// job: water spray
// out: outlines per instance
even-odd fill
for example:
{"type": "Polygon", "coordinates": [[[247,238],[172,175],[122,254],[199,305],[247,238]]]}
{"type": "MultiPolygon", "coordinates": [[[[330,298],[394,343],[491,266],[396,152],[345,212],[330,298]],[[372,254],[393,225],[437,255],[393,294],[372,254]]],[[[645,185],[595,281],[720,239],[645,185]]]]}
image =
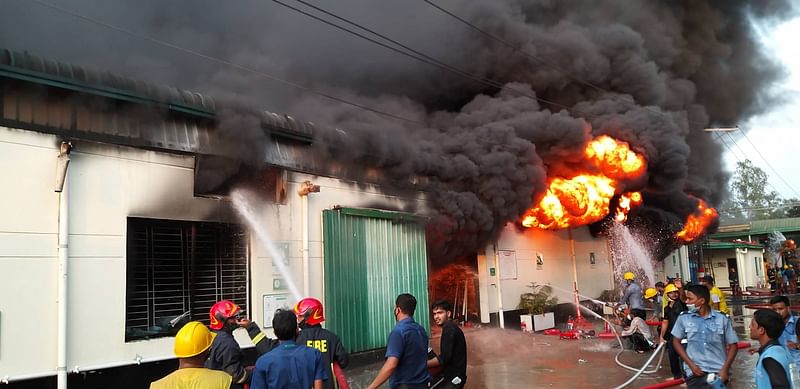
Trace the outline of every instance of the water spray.
{"type": "Polygon", "coordinates": [[[269,253],[284,279],[295,301],[299,301],[302,297],[287,267],[284,262],[284,257],[275,246],[273,241],[267,233],[264,223],[260,223],[253,208],[242,190],[237,189],[231,193],[231,197],[234,207],[245,220],[249,226],[251,231],[255,234],[258,240],[269,253]]]}
{"type": "MultiPolygon", "coordinates": [[[[625,350],[624,345],[614,323],[611,323],[609,320],[586,307],[578,305],[578,310],[582,309],[589,314],[605,322],[614,334],[619,344],[620,350],[615,356],[615,362],[621,367],[636,373],[632,378],[614,389],[623,388],[633,382],[642,374],[653,374],[658,372],[663,361],[663,348],[666,343],[659,344],[651,356],[642,367],[636,368],[625,364],[621,362],[620,357],[625,350]],[[657,353],[659,356],[658,362],[653,369],[647,370],[657,353]]],[[[578,296],[591,301],[596,304],[603,305],[607,305],[607,303],[602,301],[578,294],[578,296]]],[[[551,287],[568,293],[572,292],[556,286],[550,285],[551,287]]]]}

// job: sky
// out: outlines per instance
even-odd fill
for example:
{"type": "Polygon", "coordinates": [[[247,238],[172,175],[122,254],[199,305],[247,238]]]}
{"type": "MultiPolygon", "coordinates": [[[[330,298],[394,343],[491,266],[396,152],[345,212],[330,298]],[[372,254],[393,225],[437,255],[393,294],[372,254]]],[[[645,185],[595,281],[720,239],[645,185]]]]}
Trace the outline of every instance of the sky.
{"type": "Polygon", "coordinates": [[[779,86],[786,96],[786,102],[773,110],[752,118],[745,123],[738,124],[747,137],[734,133],[722,137],[730,149],[725,155],[725,163],[729,171],[734,171],[737,161],[747,158],[770,175],[771,189],[777,191],[783,198],[800,198],[800,156],[798,152],[800,147],[800,135],[798,131],[800,116],[800,46],[797,42],[800,35],[800,17],[773,28],[762,30],[763,41],[766,48],[783,61],[789,73],[784,83],[779,86]],[[766,163],[758,151],[766,159],[766,163]]]}

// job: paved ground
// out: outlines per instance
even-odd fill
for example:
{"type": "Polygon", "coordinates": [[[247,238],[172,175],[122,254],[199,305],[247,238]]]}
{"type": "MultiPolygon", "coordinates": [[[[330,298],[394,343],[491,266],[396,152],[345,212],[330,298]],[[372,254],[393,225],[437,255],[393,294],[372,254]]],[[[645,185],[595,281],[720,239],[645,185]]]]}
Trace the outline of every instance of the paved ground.
{"type": "MultiPolygon", "coordinates": [[[[613,359],[619,350],[616,340],[591,339],[577,340],[559,340],[557,336],[523,333],[518,330],[490,328],[465,330],[468,346],[468,380],[466,388],[613,388],[629,379],[634,373],[619,367],[613,359]]],[[[753,388],[752,373],[756,358],[745,350],[739,351],[732,370],[732,376],[729,388],[753,388]]],[[[752,310],[744,309],[742,303],[765,302],[764,298],[730,302],[734,309],[734,326],[741,340],[750,341],[747,336],[752,310]]],[[[365,388],[376,374],[382,363],[377,363],[348,371],[348,376],[353,389],[365,388]]],[[[635,388],[663,381],[671,377],[665,354],[663,365],[657,374],[643,375],[628,387],[635,388]]],[[[621,356],[621,361],[631,366],[641,366],[651,354],[639,354],[626,349],[621,356]]],[[[438,352],[438,338],[435,333],[430,345],[438,352]]]]}

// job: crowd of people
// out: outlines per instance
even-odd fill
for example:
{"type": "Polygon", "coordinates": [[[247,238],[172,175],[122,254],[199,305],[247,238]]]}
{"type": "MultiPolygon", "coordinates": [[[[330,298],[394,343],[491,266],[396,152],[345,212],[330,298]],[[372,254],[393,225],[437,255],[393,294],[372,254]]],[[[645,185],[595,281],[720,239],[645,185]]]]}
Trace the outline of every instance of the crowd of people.
{"type": "MultiPolygon", "coordinates": [[[[175,337],[174,352],[179,362],[177,370],[151,384],[151,389],[284,389],[307,388],[320,389],[347,388],[348,384],[341,371],[349,365],[349,356],[338,336],[320,325],[325,320],[322,303],[315,298],[305,298],[298,302],[292,310],[277,309],[271,322],[276,339],[267,338],[256,323],[245,318],[240,307],[233,302],[225,300],[217,302],[209,311],[210,329],[200,322],[189,322],[180,329],[175,337]],[[254,365],[246,365],[244,354],[234,336],[234,331],[241,328],[245,330],[254,344],[259,355],[254,365]]],[[[466,382],[467,351],[464,333],[452,320],[453,308],[446,300],[436,301],[432,306],[433,322],[442,329],[439,355],[428,346],[429,339],[426,330],[414,320],[417,303],[416,298],[409,294],[400,294],[395,301],[394,313],[397,323],[389,335],[384,364],[368,388],[378,388],[388,380],[390,389],[462,389],[466,382]],[[434,378],[429,372],[435,370],[441,371],[434,378]]]]}
{"type": "MultiPolygon", "coordinates": [[[[715,285],[713,276],[707,275],[702,277],[699,283],[684,285],[681,279],[668,279],[667,284],[659,283],[643,292],[633,273],[626,273],[624,277],[627,285],[618,306],[627,308],[629,320],[623,335],[629,337],[634,349],[645,351],[654,347],[656,343],[664,342],[673,379],[684,378],[688,388],[724,388],[730,376],[730,369],[738,351],[738,338],[734,331],[729,309],[722,291],[715,285]],[[653,311],[648,319],[660,321],[657,339],[649,338],[649,327],[645,322],[647,311],[653,311]]],[[[760,354],[752,375],[757,388],[792,388],[792,373],[797,374],[800,360],[800,344],[797,337],[800,332],[800,320],[791,313],[789,299],[782,295],[775,295],[769,302],[771,308],[755,310],[748,332],[751,338],[758,341],[758,349],[751,349],[751,353],[760,354]]]]}

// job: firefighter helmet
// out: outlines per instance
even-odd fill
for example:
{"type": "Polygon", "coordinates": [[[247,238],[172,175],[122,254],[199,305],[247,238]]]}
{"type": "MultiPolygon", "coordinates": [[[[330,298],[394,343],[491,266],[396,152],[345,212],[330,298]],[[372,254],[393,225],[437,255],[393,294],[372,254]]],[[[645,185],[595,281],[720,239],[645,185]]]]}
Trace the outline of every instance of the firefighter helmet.
{"type": "Polygon", "coordinates": [[[178,358],[189,358],[200,354],[207,350],[211,347],[215,334],[209,331],[207,327],[197,320],[186,324],[179,330],[175,337],[174,352],[178,358]]]}
{"type": "Polygon", "coordinates": [[[623,277],[625,281],[626,280],[634,280],[635,278],[635,276],[633,272],[626,272],[623,277]]]}
{"type": "Polygon", "coordinates": [[[669,293],[674,292],[678,292],[679,290],[677,286],[673,284],[670,284],[666,285],[664,293],[666,294],[669,293]]]}
{"type": "Polygon", "coordinates": [[[227,300],[221,300],[213,305],[209,312],[210,324],[211,329],[218,330],[222,329],[228,319],[235,316],[241,312],[241,308],[236,304],[227,300]]]}
{"type": "Polygon", "coordinates": [[[644,297],[645,299],[649,299],[657,295],[657,290],[654,288],[648,288],[645,290],[644,297]]]}
{"type": "Polygon", "coordinates": [[[321,302],[314,298],[309,297],[301,300],[296,304],[293,310],[297,316],[302,316],[306,324],[315,325],[319,324],[325,320],[323,310],[323,306],[321,302]]]}

